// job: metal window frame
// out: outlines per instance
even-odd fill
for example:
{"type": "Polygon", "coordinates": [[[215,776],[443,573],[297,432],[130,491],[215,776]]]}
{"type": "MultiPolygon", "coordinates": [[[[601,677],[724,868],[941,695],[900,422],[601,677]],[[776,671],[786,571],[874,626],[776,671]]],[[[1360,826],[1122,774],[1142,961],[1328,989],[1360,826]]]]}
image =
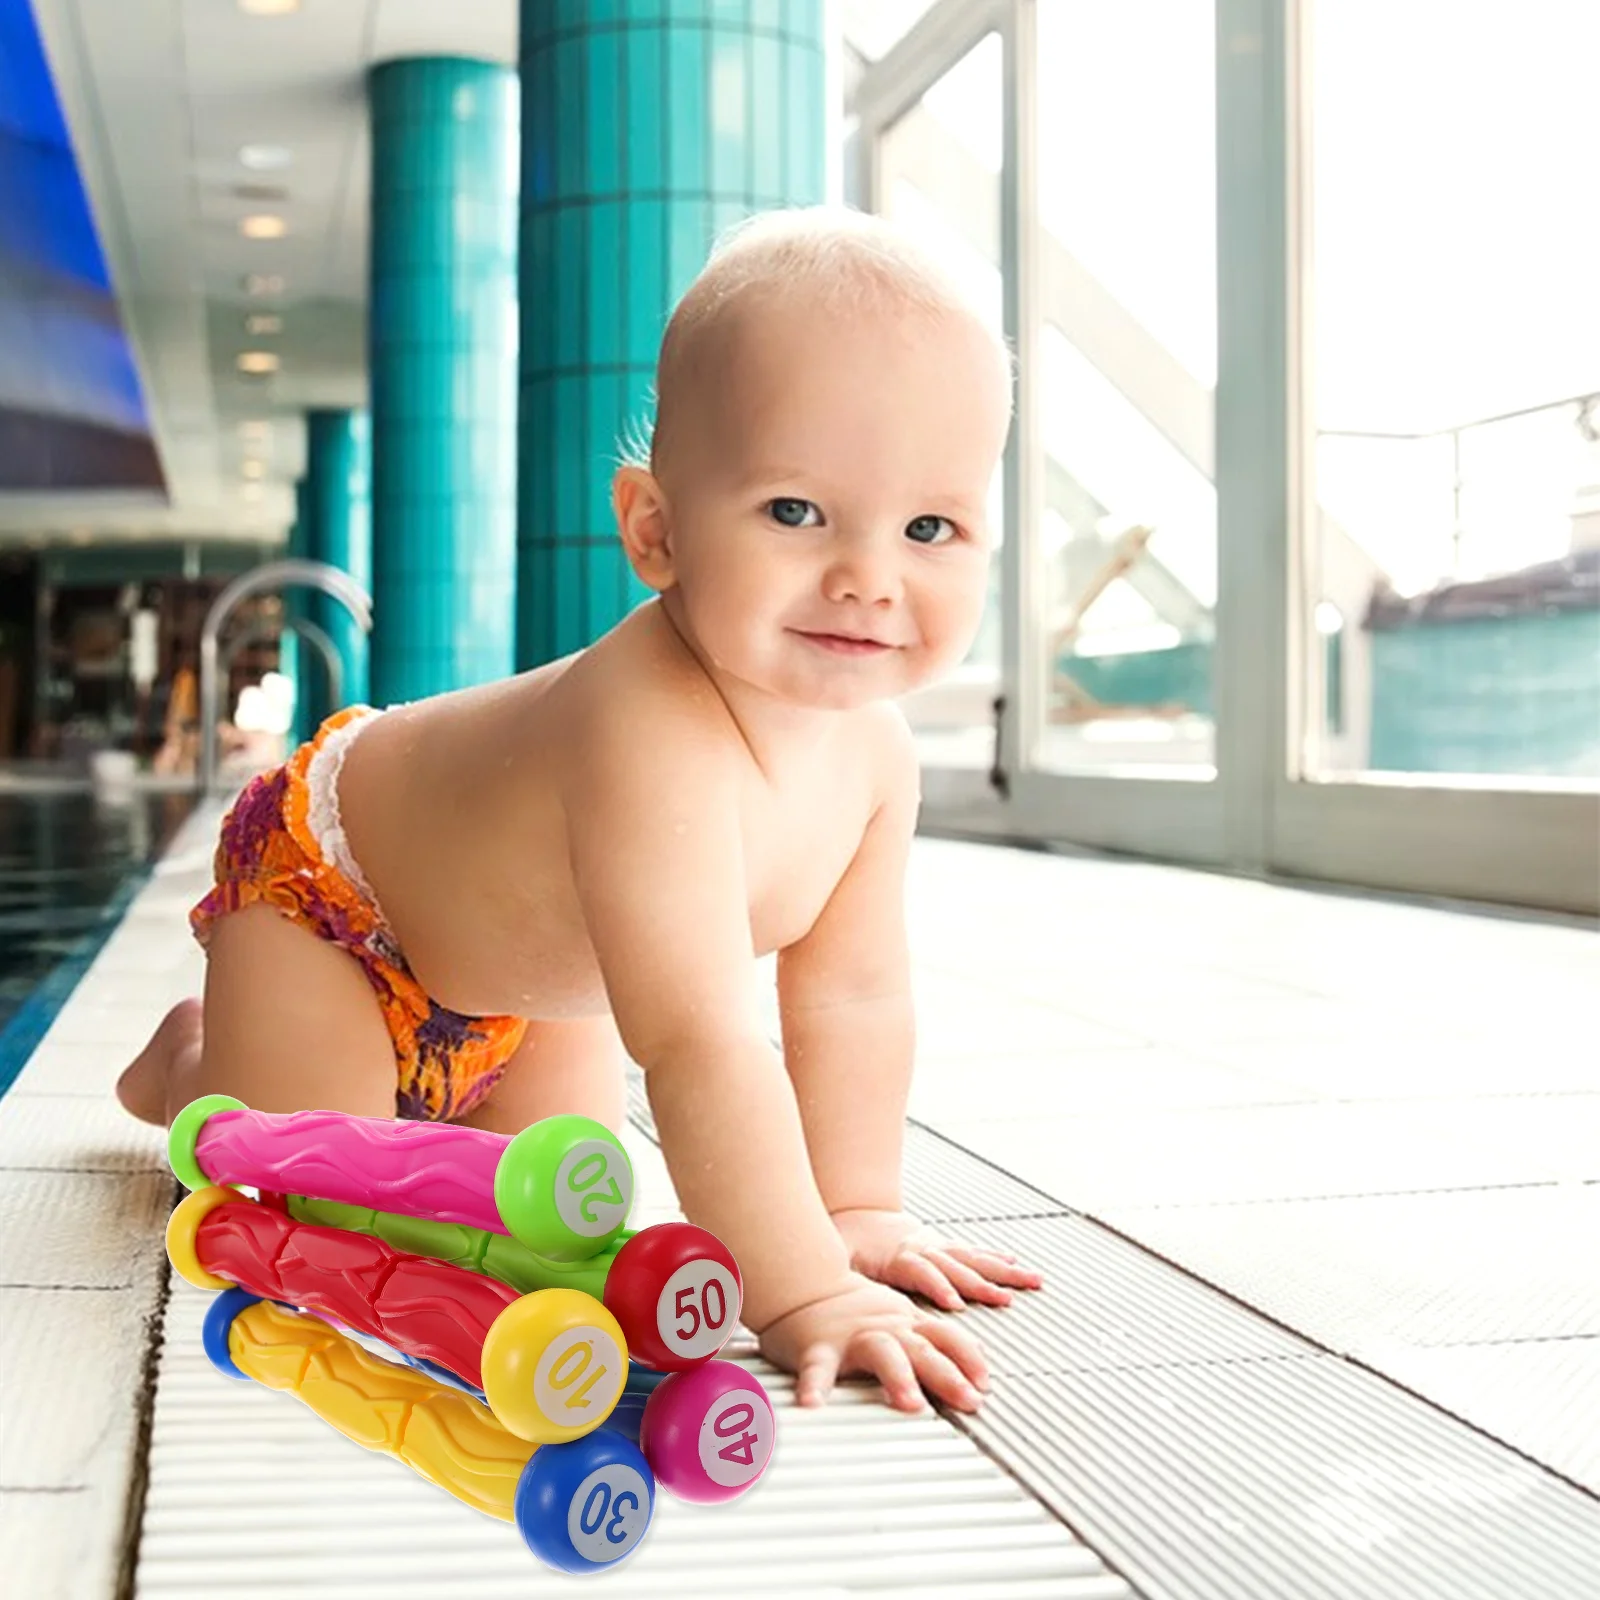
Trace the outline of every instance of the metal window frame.
{"type": "Polygon", "coordinates": [[[1214,669],[1216,775],[1208,782],[1185,773],[1120,776],[1042,772],[1029,765],[1045,716],[1035,664],[1042,623],[1035,547],[1044,495],[1038,388],[1040,339],[1037,0],[939,0],[891,51],[861,75],[845,111],[858,120],[849,153],[848,190],[857,205],[879,209],[882,135],[990,31],[1001,36],[1004,66],[1001,250],[1006,333],[1018,355],[1017,415],[1005,461],[1006,537],[1001,559],[1003,708],[996,754],[1000,787],[981,771],[930,768],[923,774],[926,827],[990,837],[1077,844],[1236,870],[1349,883],[1382,890],[1498,901],[1587,914],[1600,913],[1600,794],[1499,780],[1425,781],[1382,775],[1321,779],[1306,770],[1304,731],[1322,676],[1301,579],[1316,567],[1310,358],[1312,321],[1308,0],[1216,0],[1218,349],[1215,431],[1218,591],[1214,669]]]}

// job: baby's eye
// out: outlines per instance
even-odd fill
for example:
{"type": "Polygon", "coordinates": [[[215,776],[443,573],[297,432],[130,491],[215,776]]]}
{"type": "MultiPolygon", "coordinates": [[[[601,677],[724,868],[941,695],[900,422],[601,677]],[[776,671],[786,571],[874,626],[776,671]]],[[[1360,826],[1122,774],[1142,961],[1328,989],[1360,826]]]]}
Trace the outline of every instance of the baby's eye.
{"type": "Polygon", "coordinates": [[[949,519],[933,515],[923,515],[910,520],[905,529],[906,536],[913,541],[925,545],[941,544],[956,536],[957,530],[949,519]]]}
{"type": "Polygon", "coordinates": [[[821,525],[822,519],[820,510],[814,503],[800,498],[780,497],[767,503],[766,509],[769,516],[781,525],[793,528],[821,525]]]}

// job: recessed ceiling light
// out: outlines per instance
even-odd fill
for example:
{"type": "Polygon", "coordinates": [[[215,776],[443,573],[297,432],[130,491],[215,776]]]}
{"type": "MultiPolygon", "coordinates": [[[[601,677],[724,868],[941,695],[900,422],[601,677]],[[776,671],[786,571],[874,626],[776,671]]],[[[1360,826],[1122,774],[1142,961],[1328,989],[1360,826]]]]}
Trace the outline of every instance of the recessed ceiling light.
{"type": "Polygon", "coordinates": [[[238,0],[239,8],[247,14],[263,16],[271,16],[291,14],[299,9],[301,0],[238,0]]]}
{"type": "Polygon", "coordinates": [[[251,350],[242,352],[236,358],[236,365],[241,372],[249,374],[268,374],[276,371],[279,366],[279,356],[270,351],[251,350]]]}
{"type": "Polygon", "coordinates": [[[245,294],[252,297],[268,297],[280,295],[284,292],[286,279],[280,274],[247,274],[241,280],[241,285],[245,294]]]}
{"type": "Polygon", "coordinates": [[[265,476],[265,463],[258,459],[248,458],[241,462],[240,469],[240,476],[247,480],[259,480],[265,476]]]}
{"type": "Polygon", "coordinates": [[[283,318],[277,314],[257,313],[245,317],[245,331],[254,336],[276,335],[282,331],[283,318]]]}
{"type": "Polygon", "coordinates": [[[250,170],[263,172],[280,170],[292,164],[293,154],[287,147],[265,143],[245,145],[239,149],[238,158],[240,164],[250,170]]]}
{"type": "Polygon", "coordinates": [[[240,220],[239,231],[246,238],[257,240],[268,240],[282,238],[288,232],[286,220],[275,214],[264,213],[248,215],[240,220]]]}

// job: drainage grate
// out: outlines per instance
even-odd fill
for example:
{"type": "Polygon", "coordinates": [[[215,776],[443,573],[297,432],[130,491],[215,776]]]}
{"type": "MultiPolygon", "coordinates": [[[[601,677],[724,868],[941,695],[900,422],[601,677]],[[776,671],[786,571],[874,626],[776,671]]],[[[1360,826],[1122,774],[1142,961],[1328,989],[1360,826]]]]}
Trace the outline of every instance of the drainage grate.
{"type": "MultiPolygon", "coordinates": [[[[898,1416],[857,1388],[817,1412],[794,1407],[792,1380],[759,1362],[750,1343],[729,1352],[761,1375],[780,1414],[779,1464],[747,1500],[708,1509],[666,1501],[641,1553],[603,1580],[607,1594],[623,1597],[916,1595],[941,1600],[1137,1600],[1199,1600],[1346,1600],[1357,1593],[1397,1600],[1584,1600],[1600,1591],[1600,1504],[1572,1485],[1387,1382],[1307,1343],[1079,1215],[1055,1211],[1033,1191],[925,1129],[908,1129],[908,1183],[930,1215],[955,1219],[972,1239],[1006,1245],[1046,1268],[1049,1287],[1001,1314],[968,1311],[989,1345],[995,1390],[977,1419],[898,1416]],[[978,1198],[1009,1221],[974,1216],[978,1198]]],[[[175,1285],[157,1393],[137,1600],[279,1599],[498,1600],[568,1592],[569,1580],[537,1566],[511,1527],[477,1516],[398,1465],[349,1445],[288,1398],[219,1378],[200,1354],[199,1324],[207,1296],[175,1285]]],[[[658,1150],[629,1131],[642,1181],[639,1226],[672,1214],[658,1150]]],[[[638,1078],[629,1085],[636,1122],[650,1127],[638,1078]]]]}
{"type": "MultiPolygon", "coordinates": [[[[345,1441],[291,1398],[220,1377],[201,1353],[200,1326],[210,1295],[175,1282],[159,1374],[136,1594],[139,1600],[352,1600],[382,1596],[384,1600],[519,1600],[573,1592],[573,1580],[540,1567],[509,1525],[476,1514],[398,1465],[345,1441]]],[[[971,1439],[937,1415],[899,1416],[862,1390],[845,1388],[821,1411],[795,1407],[792,1379],[761,1362],[749,1341],[726,1352],[760,1374],[779,1414],[779,1452],[768,1478],[744,1500],[721,1507],[694,1507],[663,1497],[646,1544],[627,1564],[599,1581],[617,1599],[727,1595],[793,1600],[877,1594],[948,1600],[1137,1600],[1133,1590],[971,1439]]],[[[670,1214],[656,1176],[635,1220],[641,1225],[670,1214]]],[[[644,1177],[660,1167],[655,1150],[630,1134],[644,1177]]]]}

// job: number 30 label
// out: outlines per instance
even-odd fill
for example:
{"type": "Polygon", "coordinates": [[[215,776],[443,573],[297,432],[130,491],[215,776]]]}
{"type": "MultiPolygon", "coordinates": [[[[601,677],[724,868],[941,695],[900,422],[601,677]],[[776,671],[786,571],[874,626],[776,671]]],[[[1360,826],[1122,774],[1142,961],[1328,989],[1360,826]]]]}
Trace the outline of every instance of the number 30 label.
{"type": "Polygon", "coordinates": [[[657,1302],[657,1332],[666,1347],[687,1361],[715,1354],[727,1340],[737,1322],[741,1306],[736,1278],[721,1264],[705,1257],[685,1263],[669,1278],[657,1302]]]}
{"type": "Polygon", "coordinates": [[[570,1543],[580,1556],[597,1563],[611,1564],[627,1554],[645,1532],[650,1519],[650,1493],[640,1473],[624,1463],[610,1463],[587,1475],[572,1493],[566,1526],[570,1543]]]}

